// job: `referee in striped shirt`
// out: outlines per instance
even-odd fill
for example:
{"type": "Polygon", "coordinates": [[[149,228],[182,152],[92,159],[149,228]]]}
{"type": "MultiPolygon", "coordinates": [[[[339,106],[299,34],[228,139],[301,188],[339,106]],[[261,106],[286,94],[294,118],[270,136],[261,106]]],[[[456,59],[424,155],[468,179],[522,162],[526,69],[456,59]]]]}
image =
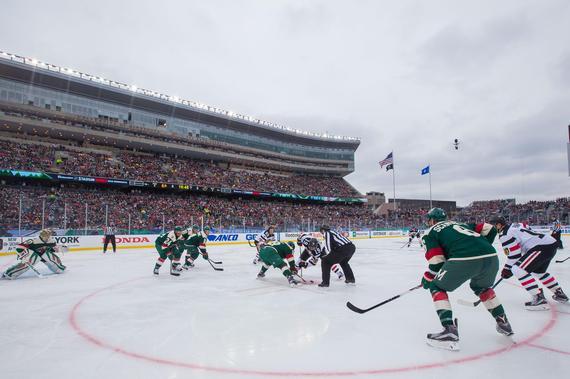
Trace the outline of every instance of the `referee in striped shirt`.
{"type": "Polygon", "coordinates": [[[106,226],[103,228],[105,237],[104,238],[104,244],[103,253],[106,253],[109,242],[111,242],[113,253],[116,253],[116,240],[115,236],[117,229],[114,224],[115,223],[111,223],[110,226],[106,226]]]}
{"type": "Polygon", "coordinates": [[[322,281],[319,285],[319,287],[329,287],[330,283],[330,272],[333,265],[338,263],[341,267],[345,275],[345,283],[350,284],[355,284],[355,278],[349,262],[355,251],[355,245],[347,238],[339,234],[338,232],[330,230],[329,226],[324,225],[319,229],[324,238],[324,244],[321,257],[322,281]]]}

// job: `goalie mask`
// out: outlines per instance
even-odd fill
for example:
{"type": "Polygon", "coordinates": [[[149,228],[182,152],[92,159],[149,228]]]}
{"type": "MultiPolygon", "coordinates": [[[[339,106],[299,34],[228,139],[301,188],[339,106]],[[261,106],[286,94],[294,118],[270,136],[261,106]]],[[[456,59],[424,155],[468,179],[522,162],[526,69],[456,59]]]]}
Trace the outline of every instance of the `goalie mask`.
{"type": "Polygon", "coordinates": [[[40,231],[39,236],[39,237],[42,241],[47,242],[54,234],[52,230],[48,229],[44,229],[40,231]]]}

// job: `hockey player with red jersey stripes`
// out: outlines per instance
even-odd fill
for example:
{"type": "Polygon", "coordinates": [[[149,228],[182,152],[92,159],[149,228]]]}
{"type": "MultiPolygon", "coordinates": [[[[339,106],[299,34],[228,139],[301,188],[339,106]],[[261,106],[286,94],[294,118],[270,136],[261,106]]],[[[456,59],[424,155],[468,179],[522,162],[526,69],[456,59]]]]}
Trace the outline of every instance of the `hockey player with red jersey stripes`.
{"type": "Polygon", "coordinates": [[[568,297],[564,292],[555,278],[547,270],[557,250],[557,241],[552,236],[525,228],[523,224],[509,223],[501,216],[493,216],[490,221],[500,233],[499,238],[507,258],[507,261],[500,275],[505,279],[515,276],[532,297],[531,301],[524,303],[527,310],[548,310],[549,306],[542,289],[539,288],[537,280],[544,286],[554,293],[552,297],[555,301],[563,303],[568,302],[568,297]]]}
{"type": "Polygon", "coordinates": [[[423,287],[430,290],[437,314],[444,329],[441,333],[431,333],[427,335],[427,343],[431,346],[451,350],[459,350],[459,339],[457,323],[454,319],[448,296],[448,292],[454,291],[467,281],[473,291],[480,299],[496,322],[496,330],[501,334],[508,336],[514,334],[502,305],[492,288],[499,267],[499,263],[496,251],[489,241],[495,238],[496,232],[491,224],[463,224],[447,220],[447,216],[444,210],[440,208],[432,208],[427,215],[429,228],[423,237],[428,263],[428,270],[424,274],[422,281],[423,287]]]}

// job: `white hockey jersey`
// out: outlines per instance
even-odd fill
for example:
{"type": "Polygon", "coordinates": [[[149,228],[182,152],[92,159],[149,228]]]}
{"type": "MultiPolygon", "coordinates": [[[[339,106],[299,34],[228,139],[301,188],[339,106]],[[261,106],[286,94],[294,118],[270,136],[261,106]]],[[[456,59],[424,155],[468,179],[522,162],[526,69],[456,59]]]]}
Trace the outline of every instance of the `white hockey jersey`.
{"type": "Polygon", "coordinates": [[[263,232],[255,237],[255,241],[261,244],[267,244],[270,242],[276,241],[275,234],[269,232],[269,229],[268,229],[263,232]]]}
{"type": "Polygon", "coordinates": [[[503,248],[507,256],[507,266],[512,266],[525,254],[531,249],[540,245],[549,245],[557,242],[556,240],[548,234],[541,233],[525,228],[522,224],[514,223],[509,226],[506,226],[501,232],[499,238],[503,248]]]}

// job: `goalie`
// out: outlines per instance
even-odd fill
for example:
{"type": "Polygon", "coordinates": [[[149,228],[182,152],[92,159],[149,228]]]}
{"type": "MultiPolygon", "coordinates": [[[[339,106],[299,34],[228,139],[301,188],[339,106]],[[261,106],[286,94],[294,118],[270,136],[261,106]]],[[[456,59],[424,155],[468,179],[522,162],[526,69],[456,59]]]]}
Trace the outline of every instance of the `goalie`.
{"type": "Polygon", "coordinates": [[[55,274],[62,274],[66,268],[62,263],[60,259],[56,254],[59,249],[53,236],[53,232],[49,229],[44,229],[40,231],[39,236],[25,241],[19,244],[16,248],[16,252],[18,256],[18,262],[14,264],[3,273],[2,277],[11,280],[16,279],[30,269],[40,276],[35,266],[38,261],[42,262],[55,274]]]}

